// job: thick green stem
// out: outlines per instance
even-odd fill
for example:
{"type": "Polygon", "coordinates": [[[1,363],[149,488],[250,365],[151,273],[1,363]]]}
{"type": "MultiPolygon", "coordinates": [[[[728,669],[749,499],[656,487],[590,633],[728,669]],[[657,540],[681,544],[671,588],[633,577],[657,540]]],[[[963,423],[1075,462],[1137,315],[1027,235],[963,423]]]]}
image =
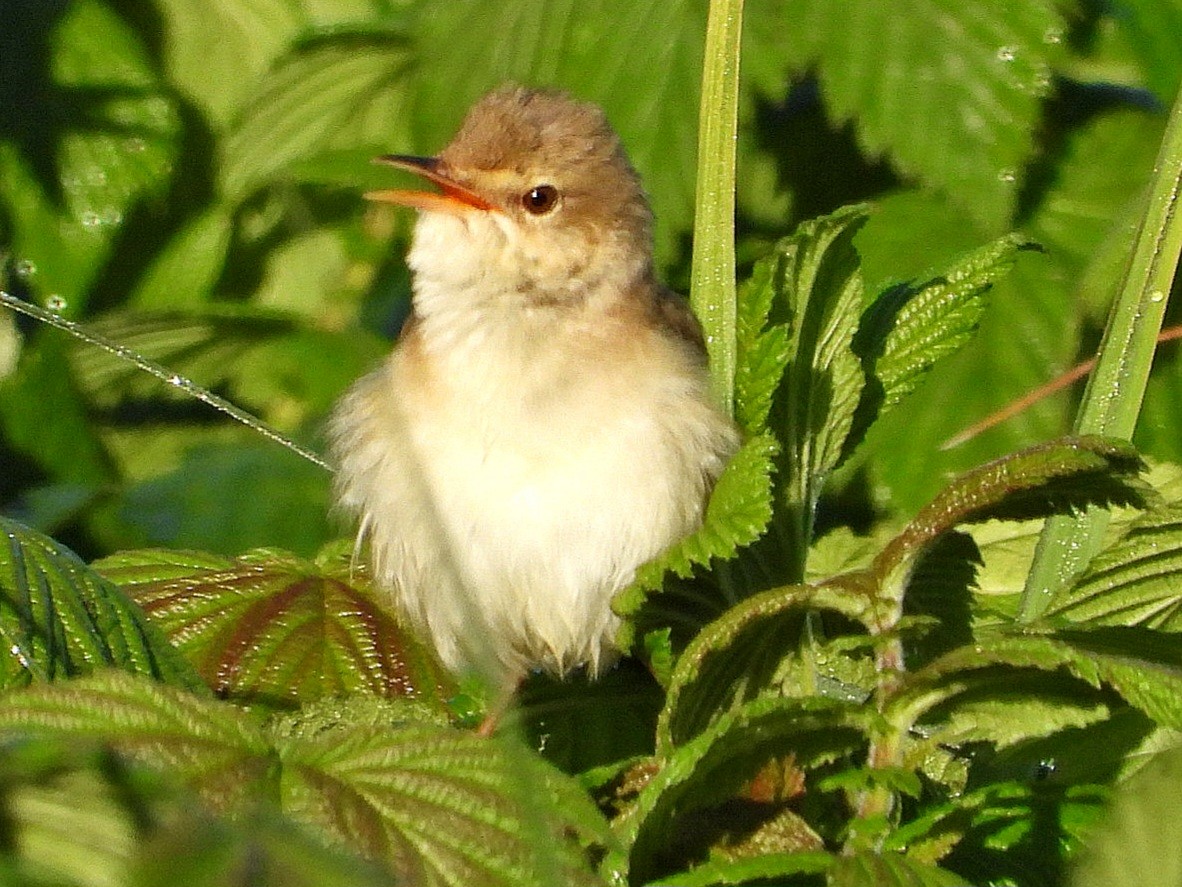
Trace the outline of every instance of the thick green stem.
{"type": "MultiPolygon", "coordinates": [[[[1143,399],[1156,344],[1182,246],[1182,215],[1177,210],[1182,191],[1182,92],[1172,110],[1147,199],[1146,207],[1118,296],[1113,304],[1096,365],[1090,378],[1075,425],[1076,432],[1131,440],[1143,399]]],[[[1095,507],[1078,516],[1058,516],[1048,520],[1038,545],[1021,604],[1020,618],[1027,621],[1037,618],[1083,569],[1097,550],[1108,523],[1108,512],[1095,507]]]]}
{"type": "Polygon", "coordinates": [[[736,298],[734,220],[739,61],[743,0],[711,0],[705,47],[699,123],[698,164],[690,303],[704,326],[716,396],[728,412],[732,412],[736,357],[736,298]]]}

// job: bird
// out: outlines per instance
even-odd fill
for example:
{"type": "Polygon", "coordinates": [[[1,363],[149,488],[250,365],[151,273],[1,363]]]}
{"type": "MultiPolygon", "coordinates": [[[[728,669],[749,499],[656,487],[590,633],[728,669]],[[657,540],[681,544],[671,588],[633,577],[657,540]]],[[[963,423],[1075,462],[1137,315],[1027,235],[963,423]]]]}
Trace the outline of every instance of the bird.
{"type": "Polygon", "coordinates": [[[333,410],[328,434],[336,468],[335,495],[339,506],[356,520],[374,580],[406,625],[431,641],[442,663],[454,673],[475,672],[495,686],[513,688],[535,670],[563,677],[580,668],[594,677],[618,658],[612,597],[632,582],[637,568],[700,527],[712,488],[740,443],[739,431],[712,394],[702,330],[685,300],[658,282],[653,260],[652,211],[638,176],[601,108],[560,91],[507,84],[473,104],[451,142],[435,156],[386,155],[376,159],[431,183],[426,189],[372,191],[365,197],[418,210],[407,259],[411,275],[411,312],[387,360],[352,385],[333,410]]]}

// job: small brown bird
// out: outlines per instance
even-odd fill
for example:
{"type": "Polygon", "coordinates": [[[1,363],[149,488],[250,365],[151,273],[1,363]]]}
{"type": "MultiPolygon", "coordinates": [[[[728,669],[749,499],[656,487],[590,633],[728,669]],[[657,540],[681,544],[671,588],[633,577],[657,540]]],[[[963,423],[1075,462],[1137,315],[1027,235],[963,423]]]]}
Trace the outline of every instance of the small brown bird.
{"type": "Polygon", "coordinates": [[[360,518],[359,538],[368,540],[375,577],[411,624],[431,637],[444,664],[454,669],[474,668],[508,688],[535,667],[561,674],[584,663],[593,674],[610,661],[617,622],[610,598],[633,579],[635,569],[698,527],[712,486],[739,443],[736,429],[712,402],[700,328],[684,301],[656,281],[652,262],[651,212],[637,176],[601,110],[558,93],[510,87],[491,92],[471,109],[454,140],[435,158],[391,155],[378,159],[434,182],[438,192],[382,190],[366,196],[419,210],[408,262],[413,274],[413,313],[391,355],[381,367],[355,384],[339,404],[331,424],[341,504],[360,518]]]}

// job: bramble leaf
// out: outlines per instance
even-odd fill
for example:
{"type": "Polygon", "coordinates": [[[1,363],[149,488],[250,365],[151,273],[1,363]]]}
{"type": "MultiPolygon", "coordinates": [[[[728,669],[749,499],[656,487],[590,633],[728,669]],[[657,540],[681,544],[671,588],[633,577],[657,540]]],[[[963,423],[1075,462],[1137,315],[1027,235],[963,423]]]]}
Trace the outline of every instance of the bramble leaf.
{"type": "Polygon", "coordinates": [[[6,518],[0,517],[0,634],[5,652],[0,665],[0,687],[21,686],[35,680],[53,680],[87,673],[105,667],[117,667],[193,690],[205,688],[199,677],[166,638],[120,590],[82,562],[75,554],[48,537],[6,518]]]}
{"type": "Polygon", "coordinates": [[[260,550],[235,558],[186,551],[146,550],[124,552],[96,563],[95,568],[130,595],[176,643],[218,695],[243,704],[284,708],[338,694],[357,693],[417,699],[442,711],[449,679],[429,653],[375,600],[374,590],[359,567],[351,572],[347,559],[308,561],[283,552],[260,550]]]}

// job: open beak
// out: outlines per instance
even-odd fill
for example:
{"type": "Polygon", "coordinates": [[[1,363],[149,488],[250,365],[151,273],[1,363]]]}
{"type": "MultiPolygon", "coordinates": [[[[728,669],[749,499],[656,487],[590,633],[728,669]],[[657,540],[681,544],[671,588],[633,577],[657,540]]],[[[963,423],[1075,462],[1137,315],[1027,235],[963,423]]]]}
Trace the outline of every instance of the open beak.
{"type": "Polygon", "coordinates": [[[372,201],[386,202],[420,209],[456,213],[461,213],[471,209],[491,210],[495,207],[473,191],[450,178],[443,170],[441,162],[437,158],[406,155],[385,155],[375,158],[375,162],[392,166],[415,173],[439,186],[440,192],[395,189],[371,191],[364,194],[365,198],[372,201]]]}

